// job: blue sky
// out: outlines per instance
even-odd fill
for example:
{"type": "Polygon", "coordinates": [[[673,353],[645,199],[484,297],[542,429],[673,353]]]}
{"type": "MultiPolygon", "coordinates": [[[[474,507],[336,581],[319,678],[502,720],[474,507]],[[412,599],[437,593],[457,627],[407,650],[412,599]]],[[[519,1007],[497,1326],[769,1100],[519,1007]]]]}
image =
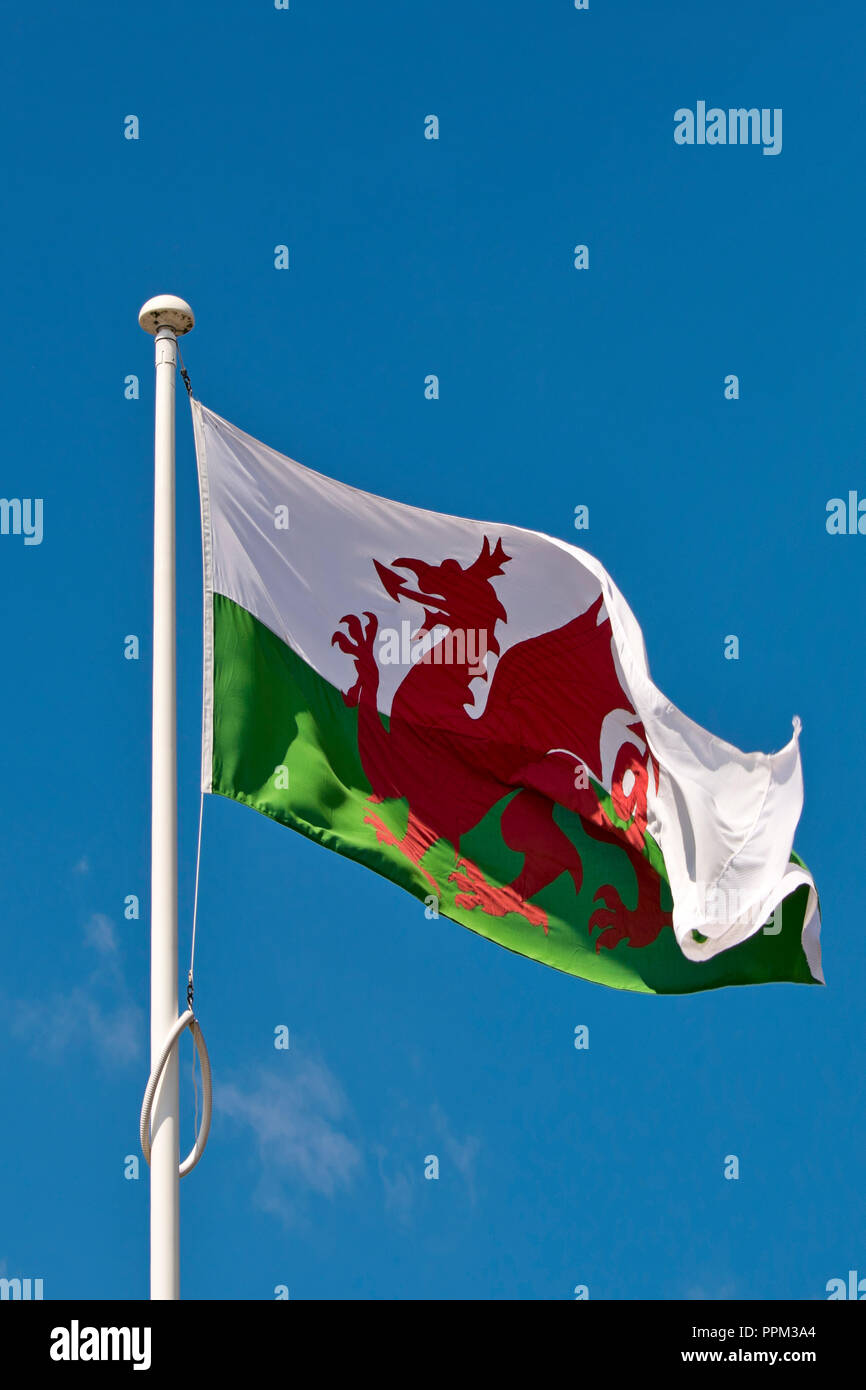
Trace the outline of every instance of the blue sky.
{"type": "MultiPolygon", "coordinates": [[[[485,4],[225,3],[158,4],[141,9],[45,4],[9,14],[0,90],[6,145],[3,497],[44,499],[42,545],[0,535],[3,671],[0,1004],[0,1275],[43,1278],[46,1297],[147,1296],[147,1180],[125,1180],[147,1068],[153,346],[136,324],[140,303],[161,290],[189,299],[198,324],[182,348],[198,397],[241,428],[324,473],[419,506],[527,525],[583,544],[606,564],[642,624],[655,682],[691,717],[742,748],[779,749],[800,715],[807,799],[796,842],[821,891],[826,989],[777,986],[668,999],[621,994],[546,970],[424,911],[390,884],[237,805],[212,798],[205,805],[196,995],[215,1070],[217,1105],[208,1155],[182,1188],[182,1290],[186,1297],[270,1299],[282,1283],[294,1298],[567,1298],[585,1284],[592,1298],[824,1298],[827,1280],[865,1266],[864,1217],[862,822],[865,537],[827,535],[827,500],[866,488],[863,460],[863,27],[858,5],[774,0],[697,11],[693,3],[485,4]],[[674,144],[674,111],[698,103],[783,110],[783,150],[674,144]],[[574,536],[574,506],[590,507],[590,531],[574,536]],[[141,660],[123,660],[125,635],[140,636],[141,660]],[[141,920],[124,919],[125,895],[141,896],[141,920]],[[723,659],[725,635],[740,636],[740,660],[723,659]],[[440,376],[440,400],[424,400],[426,374],[440,376]],[[285,243],[292,268],[274,270],[274,246],[285,243]],[[140,400],[123,398],[128,373],[141,378],[140,400]],[[440,117],[440,140],[424,140],[426,115],[440,117]],[[573,1049],[576,1025],[590,1027],[590,1049],[573,1049]],[[740,1180],[723,1179],[727,1154],[739,1156],[740,1180]],[[577,243],[589,246],[589,270],[572,267],[577,243]],[[740,399],[723,399],[727,374],[739,376],[740,399]],[[439,1181],[423,1178],[429,1153],[440,1157],[439,1181]],[[139,116],[140,139],[123,139],[127,115],[139,116]],[[272,1045],[279,1024],[291,1030],[287,1053],[272,1045]]],[[[181,393],[178,418],[181,956],[188,952],[198,800],[202,582],[191,421],[181,393]]],[[[192,1093],[185,1083],[183,1136],[192,1141],[192,1093]]]]}

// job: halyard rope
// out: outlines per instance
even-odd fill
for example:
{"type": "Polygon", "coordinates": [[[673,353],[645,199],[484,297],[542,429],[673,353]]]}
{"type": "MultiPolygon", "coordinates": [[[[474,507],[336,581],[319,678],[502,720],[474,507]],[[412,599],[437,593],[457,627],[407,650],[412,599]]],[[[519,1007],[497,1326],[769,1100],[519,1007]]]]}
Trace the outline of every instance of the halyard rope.
{"type": "Polygon", "coordinates": [[[168,1059],[183,1032],[187,1027],[191,1030],[202,1072],[202,1120],[198,1126],[198,1095],[195,1083],[195,1053],[193,1059],[193,1082],[195,1093],[195,1112],[196,1134],[193,1148],[179,1167],[179,1177],[185,1176],[198,1164],[206,1146],[212,1115],[212,1080],[208,1053],[203,1034],[193,1011],[194,983],[194,964],[201,851],[204,792],[200,799],[195,878],[191,952],[187,991],[187,1009],[172,1027],[161,1054],[149,1077],[143,1101],[140,1118],[140,1142],[146,1162],[150,1165],[151,1149],[150,1123],[154,1097],[168,1059]]]}
{"type": "Polygon", "coordinates": [[[189,397],[192,398],[192,391],[191,382],[180,351],[180,344],[178,339],[177,348],[179,360],[179,367],[180,373],[189,397]]]}
{"type": "Polygon", "coordinates": [[[187,999],[189,1007],[192,1007],[194,963],[198,900],[199,894],[199,874],[201,854],[202,830],[204,795],[202,791],[200,798],[200,808],[198,828],[193,914],[191,951],[188,981],[187,999]]]}

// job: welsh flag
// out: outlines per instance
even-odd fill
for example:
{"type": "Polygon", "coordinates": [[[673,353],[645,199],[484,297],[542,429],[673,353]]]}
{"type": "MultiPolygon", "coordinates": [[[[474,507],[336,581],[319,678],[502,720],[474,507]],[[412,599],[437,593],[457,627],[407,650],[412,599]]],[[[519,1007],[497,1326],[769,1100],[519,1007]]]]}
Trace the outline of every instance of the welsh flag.
{"type": "Polygon", "coordinates": [[[584,979],[639,992],[674,993],[768,981],[822,982],[817,895],[811,875],[791,848],[804,799],[796,719],[791,741],[776,754],[744,753],[694,724],[652,684],[639,623],[603,566],[583,549],[534,531],[431,512],[366,493],[315,472],[270,449],[193,400],[205,561],[205,683],[202,789],[236,800],[385,876],[425,904],[428,917],[448,918],[510,950],[584,979]]]}

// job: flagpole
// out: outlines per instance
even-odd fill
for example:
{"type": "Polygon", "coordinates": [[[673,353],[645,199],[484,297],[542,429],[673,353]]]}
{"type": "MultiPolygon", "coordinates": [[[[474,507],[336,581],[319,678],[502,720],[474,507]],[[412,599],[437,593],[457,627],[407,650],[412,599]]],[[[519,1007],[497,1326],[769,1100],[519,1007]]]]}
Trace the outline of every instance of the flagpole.
{"type": "MultiPolygon", "coordinates": [[[[139,325],[155,337],[154,521],[151,884],[151,1067],[155,1066],[178,1016],[176,695],[175,534],[175,385],[178,337],[193,328],[194,316],[188,304],[174,296],[162,295],[148,301],[139,312],[139,325]]],[[[177,1048],[172,1049],[153,1104],[150,1173],[150,1297],[155,1300],[179,1299],[179,1117],[177,1048]]]]}

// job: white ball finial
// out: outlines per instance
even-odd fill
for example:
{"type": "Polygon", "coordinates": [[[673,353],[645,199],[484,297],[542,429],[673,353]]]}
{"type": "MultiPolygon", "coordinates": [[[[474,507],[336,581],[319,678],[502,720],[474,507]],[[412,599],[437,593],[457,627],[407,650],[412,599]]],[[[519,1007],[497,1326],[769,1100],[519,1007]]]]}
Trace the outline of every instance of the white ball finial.
{"type": "Polygon", "coordinates": [[[172,295],[158,295],[148,300],[142,307],[139,313],[139,323],[143,330],[154,335],[162,328],[168,328],[177,336],[182,336],[192,329],[195,321],[192,309],[184,300],[172,295]]]}

